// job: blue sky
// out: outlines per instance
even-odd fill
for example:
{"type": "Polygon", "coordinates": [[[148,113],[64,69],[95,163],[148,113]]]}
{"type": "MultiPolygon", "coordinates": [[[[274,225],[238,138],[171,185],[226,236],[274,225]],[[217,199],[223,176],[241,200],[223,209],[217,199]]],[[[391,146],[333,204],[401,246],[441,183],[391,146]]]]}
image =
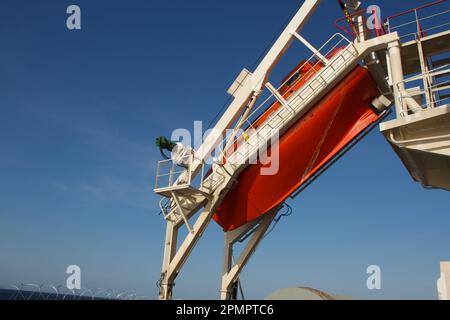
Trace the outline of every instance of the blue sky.
{"type": "MultiPolygon", "coordinates": [[[[155,165],[160,156],[154,145],[155,136],[168,135],[176,128],[192,128],[194,120],[211,121],[226,99],[226,89],[243,67],[250,67],[302,1],[172,1],[2,0],[0,11],[0,285],[26,283],[65,284],[67,266],[75,263],[82,268],[82,286],[119,289],[156,297],[165,227],[162,217],[158,216],[158,198],[152,193],[155,165]],[[82,9],[82,31],[69,31],[66,27],[66,7],[75,2],[82,9]]],[[[290,201],[295,213],[282,221],[261,245],[241,277],[248,298],[262,298],[276,289],[295,286],[309,286],[350,297],[371,299],[414,298],[435,299],[440,260],[450,260],[449,212],[450,198],[447,192],[425,190],[413,181],[379,132],[375,130],[298,198],[290,201]],[[382,268],[382,291],[369,291],[366,287],[366,267],[374,263],[382,268]]],[[[175,296],[179,298],[218,298],[223,232],[213,222],[177,280],[175,296]]],[[[318,46],[336,31],[332,22],[341,15],[336,1],[325,0],[302,34],[318,46]]],[[[425,2],[415,1],[370,1],[382,7],[384,16],[425,2]]],[[[309,54],[299,44],[281,65],[280,76],[309,54]]]]}

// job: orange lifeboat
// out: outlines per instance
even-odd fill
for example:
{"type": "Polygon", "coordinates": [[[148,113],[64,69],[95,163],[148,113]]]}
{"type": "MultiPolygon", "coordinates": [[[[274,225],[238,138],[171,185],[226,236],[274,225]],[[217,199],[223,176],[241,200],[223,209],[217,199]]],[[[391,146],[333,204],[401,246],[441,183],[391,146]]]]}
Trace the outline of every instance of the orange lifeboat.
{"type": "MultiPolygon", "coordinates": [[[[230,231],[254,220],[279,205],[317,173],[332,160],[366,129],[379,120],[380,116],[371,106],[371,102],[380,95],[377,85],[365,68],[358,66],[350,73],[325,96],[282,135],[279,142],[279,165],[278,173],[274,175],[261,175],[261,169],[265,166],[259,163],[250,165],[241,172],[233,189],[229,191],[214,216],[214,220],[226,231],[230,231]]],[[[306,65],[302,62],[283,81],[290,79],[279,91],[285,99],[295,92],[321,68],[322,64],[306,65]],[[297,69],[303,65],[303,69],[297,69]]],[[[252,123],[252,127],[256,128],[265,122],[270,115],[280,107],[280,103],[276,102],[269,107],[259,118],[252,123]]],[[[242,138],[233,146],[236,147],[243,142],[242,138]]]]}

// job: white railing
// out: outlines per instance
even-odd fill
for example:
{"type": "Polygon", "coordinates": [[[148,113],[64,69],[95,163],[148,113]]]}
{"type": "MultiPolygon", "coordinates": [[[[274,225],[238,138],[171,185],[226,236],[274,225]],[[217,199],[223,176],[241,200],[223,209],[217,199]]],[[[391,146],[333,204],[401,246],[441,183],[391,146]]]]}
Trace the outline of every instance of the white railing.
{"type": "MultiPolygon", "coordinates": [[[[447,64],[429,71],[423,74],[421,74],[408,78],[397,84],[398,88],[402,86],[409,87],[404,94],[400,95],[400,102],[402,103],[412,99],[418,104],[418,108],[408,109],[414,113],[419,112],[438,107],[448,105],[450,102],[450,97],[448,94],[450,91],[450,82],[448,79],[441,82],[437,78],[448,78],[450,75],[450,64],[447,64]],[[427,94],[429,98],[427,102],[427,94]]],[[[406,116],[406,112],[402,112],[401,116],[406,116]]]]}
{"type": "MultiPolygon", "coordinates": [[[[358,51],[352,43],[340,34],[335,34],[326,44],[336,37],[340,38],[339,43],[346,41],[346,47],[330,59],[328,64],[324,65],[321,61],[317,61],[312,64],[312,59],[307,61],[303,66],[308,63],[321,68],[317,73],[313,74],[309,80],[286,100],[287,104],[283,105],[273,113],[269,117],[263,124],[251,132],[247,139],[231,155],[227,155],[225,150],[220,150],[222,155],[228,164],[227,168],[231,167],[235,170],[247,162],[250,158],[254,159],[257,151],[262,147],[267,146],[269,141],[289,122],[295,119],[306,106],[321,92],[328,87],[339,75],[344,70],[350,65],[354,63],[358,56],[358,51]]],[[[204,180],[207,184],[210,179],[215,179],[216,172],[221,170],[220,175],[231,174],[222,165],[204,180]]],[[[335,45],[329,52],[330,53],[339,46],[335,45]]],[[[214,183],[210,183],[211,189],[214,190],[214,183]]],[[[266,104],[269,99],[265,100],[262,105],[266,104]]],[[[288,79],[278,90],[286,83],[291,79],[288,79]]],[[[247,117],[248,124],[251,124],[247,117]]],[[[301,66],[298,70],[302,70],[301,66]]],[[[301,81],[301,78],[296,81],[301,81]]],[[[224,145],[227,145],[226,140],[224,145]]]]}
{"type": "MultiPolygon", "coordinates": [[[[250,125],[247,130],[248,138],[244,141],[230,154],[226,154],[227,150],[219,148],[220,153],[223,158],[218,161],[225,162],[225,165],[213,164],[211,173],[205,177],[204,172],[205,165],[201,165],[201,172],[198,190],[211,194],[224,180],[227,176],[231,176],[241,165],[245,164],[251,159],[256,159],[257,150],[266,150],[272,139],[277,139],[280,131],[288,123],[294,120],[300,115],[302,110],[309,105],[311,101],[330,85],[348,66],[354,63],[358,56],[358,52],[353,43],[341,34],[336,33],[319,49],[320,53],[327,58],[328,63],[324,65],[323,61],[312,56],[285,81],[264,101],[244,120],[250,125]],[[252,127],[251,119],[261,108],[264,112],[271,105],[270,101],[277,99],[276,93],[284,99],[286,103],[282,105],[275,111],[257,128],[252,127]],[[291,81],[289,88],[301,81],[307,82],[289,96],[279,94],[280,89],[291,81]],[[307,65],[311,66],[311,71],[299,76],[295,75],[307,65]],[[342,50],[331,56],[334,51],[342,46],[342,50]],[[292,80],[295,76],[298,79],[292,80]],[[327,51],[323,52],[326,47],[327,51]]],[[[179,161],[169,159],[158,162],[155,184],[155,192],[163,192],[192,186],[191,171],[180,165],[179,161]]],[[[167,203],[161,205],[162,214],[168,214],[167,210],[172,206],[167,203]]],[[[183,159],[182,163],[192,163],[194,157],[190,154],[187,159],[183,159]]],[[[229,141],[226,139],[222,143],[226,146],[229,141]]]]}
{"type": "Polygon", "coordinates": [[[155,182],[155,190],[160,190],[176,186],[180,188],[190,186],[191,184],[191,176],[190,171],[184,165],[192,163],[193,157],[192,155],[188,155],[176,160],[170,159],[158,161],[155,182]]]}
{"type": "MultiPolygon", "coordinates": [[[[313,70],[320,70],[323,66],[323,61],[317,58],[317,54],[312,54],[304,63],[293,72],[291,76],[282,83],[276,90],[278,92],[289,83],[289,87],[294,87],[297,83],[308,80],[308,77],[312,77],[314,74],[313,70]],[[298,75],[302,69],[307,66],[310,67],[309,71],[299,76],[298,75]],[[298,79],[293,78],[298,76],[298,79]]],[[[326,41],[318,50],[318,51],[321,56],[328,57],[337,49],[341,47],[347,47],[353,44],[346,37],[339,33],[336,33],[326,41]]],[[[257,119],[259,112],[267,110],[274,101],[276,101],[274,94],[270,93],[268,97],[261,103],[257,106],[253,108],[253,111],[243,120],[248,124],[249,129],[256,130],[252,125],[252,119],[257,119]]],[[[219,153],[227,160],[226,150],[219,147],[219,153]]],[[[229,146],[231,142],[226,139],[222,143],[223,146],[229,146]]],[[[291,93],[287,92],[281,96],[285,98],[291,93]]],[[[289,111],[295,113],[294,109],[289,111]]],[[[289,96],[292,100],[293,95],[289,96]]],[[[330,68],[334,68],[332,64],[330,68]]]]}
{"type": "MultiPolygon", "coordinates": [[[[311,70],[317,70],[323,67],[323,62],[319,59],[318,59],[316,54],[312,54],[301,66],[297,68],[293,74],[280,85],[277,89],[278,92],[285,86],[289,83],[289,87],[294,86],[298,83],[305,80],[307,77],[311,76],[312,72],[307,72],[299,77],[293,81],[293,79],[304,67],[309,66],[311,70]]],[[[335,50],[343,46],[347,47],[352,42],[340,33],[336,33],[326,41],[318,50],[321,55],[325,57],[329,57],[335,50]]],[[[247,116],[246,120],[250,127],[251,125],[250,120],[256,116],[261,110],[265,110],[271,103],[275,97],[272,92],[264,101],[254,108],[251,114],[247,116]]],[[[282,96],[284,97],[289,93],[286,93],[282,96]]]]}
{"type": "MultiPolygon", "coordinates": [[[[211,172],[204,172],[209,166],[202,164],[200,168],[200,173],[197,179],[192,180],[192,172],[188,167],[193,163],[194,155],[190,154],[177,159],[169,159],[158,161],[156,173],[154,190],[156,193],[167,192],[171,190],[192,187],[203,192],[210,193],[225,179],[225,175],[228,174],[224,168],[217,165],[211,165],[211,172]],[[206,173],[210,175],[205,178],[206,173]]],[[[160,206],[162,214],[167,213],[165,209],[170,208],[173,204],[161,201],[160,206]]]]}

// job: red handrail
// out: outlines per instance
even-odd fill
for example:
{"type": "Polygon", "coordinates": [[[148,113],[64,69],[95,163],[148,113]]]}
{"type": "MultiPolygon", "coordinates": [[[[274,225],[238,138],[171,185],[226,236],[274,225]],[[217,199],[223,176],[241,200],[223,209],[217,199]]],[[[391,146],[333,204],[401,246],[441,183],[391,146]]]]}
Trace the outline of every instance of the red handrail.
{"type": "Polygon", "coordinates": [[[379,23],[377,17],[378,18],[377,14],[376,9],[373,9],[372,12],[373,17],[374,15],[374,20],[376,35],[378,38],[381,34],[382,36],[382,31],[381,32],[378,28],[378,22],[379,24],[380,22],[380,27],[382,30],[381,22],[381,20],[379,23]]]}
{"type": "MultiPolygon", "coordinates": [[[[334,22],[335,26],[335,27],[346,33],[354,38],[355,34],[351,32],[350,32],[344,27],[338,24],[342,21],[347,20],[347,17],[343,17],[338,19],[334,22]]],[[[376,28],[375,32],[377,37],[386,33],[381,22],[382,21],[378,22],[376,13],[374,10],[372,13],[375,14],[375,26],[376,26],[380,25],[380,29],[376,28]]],[[[362,15],[366,13],[367,9],[363,9],[350,14],[350,17],[353,17],[362,15]]]]}
{"type": "MultiPolygon", "coordinates": [[[[436,0],[436,1],[404,11],[391,15],[384,19],[385,23],[395,18],[411,13],[417,12],[424,9],[443,3],[448,0],[436,0]]],[[[347,17],[343,17],[336,20],[334,24],[338,29],[353,37],[356,35],[350,31],[350,33],[346,27],[339,25],[339,23],[347,19],[347,17]]],[[[379,36],[387,32],[383,27],[384,24],[381,24],[381,30],[376,29],[376,35],[379,36]]],[[[363,14],[365,13],[365,10],[360,10],[350,15],[351,17],[363,14]]],[[[418,23],[418,32],[421,37],[422,35],[422,27],[419,20],[418,23]]],[[[376,24],[379,21],[375,21],[376,24]]]]}
{"type": "Polygon", "coordinates": [[[422,32],[422,27],[417,13],[421,10],[446,2],[448,0],[439,0],[432,2],[418,7],[401,12],[390,16],[385,19],[385,23],[388,23],[389,27],[389,30],[391,30],[390,25],[389,25],[391,20],[398,17],[411,13],[415,13],[416,14],[417,26],[417,33],[419,38],[421,38],[425,35],[423,31],[422,32]]]}
{"type": "MultiPolygon", "coordinates": [[[[338,19],[337,19],[334,24],[335,24],[335,27],[344,32],[352,37],[353,37],[357,36],[353,33],[348,31],[347,28],[344,27],[338,24],[342,21],[347,21],[348,19],[347,17],[343,17],[338,19]]],[[[364,9],[362,10],[360,10],[349,15],[352,17],[363,14],[367,11],[364,9]]]]}
{"type": "Polygon", "coordinates": [[[433,6],[447,1],[448,0],[439,0],[420,6],[416,8],[410,9],[406,11],[401,12],[390,16],[385,19],[385,22],[394,18],[410,13],[417,11],[433,6]]]}

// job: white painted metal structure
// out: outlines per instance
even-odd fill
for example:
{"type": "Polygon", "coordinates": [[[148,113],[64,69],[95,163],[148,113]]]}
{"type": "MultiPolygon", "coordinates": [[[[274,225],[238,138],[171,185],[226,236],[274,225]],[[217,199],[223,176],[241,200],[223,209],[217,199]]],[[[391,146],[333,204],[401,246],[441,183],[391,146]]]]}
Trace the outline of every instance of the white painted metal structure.
{"type": "Polygon", "coordinates": [[[441,262],[440,265],[440,277],[438,280],[437,284],[438,294],[439,300],[450,300],[450,262],[441,262]]]}
{"type": "MultiPolygon", "coordinates": [[[[450,48],[450,29],[434,34],[423,36],[423,31],[419,31],[415,39],[402,44],[398,49],[399,55],[395,51],[397,68],[392,68],[394,74],[399,76],[393,84],[396,93],[397,119],[380,124],[380,128],[383,134],[398,155],[413,178],[427,188],[440,188],[450,191],[450,106],[449,93],[450,59],[448,55],[450,48]],[[406,68],[401,68],[404,63],[406,68]],[[403,79],[404,75],[409,77],[403,79]]],[[[420,22],[416,15],[416,22],[419,30],[420,22]]]]}
{"type": "MultiPolygon", "coordinates": [[[[167,160],[159,162],[154,191],[163,197],[160,203],[161,211],[167,223],[163,263],[160,284],[160,299],[171,299],[174,281],[192,250],[210,222],[214,213],[241,171],[247,166],[248,161],[260,150],[264,150],[322,98],[358,64],[364,63],[372,74],[383,94],[372,103],[375,107],[381,110],[388,108],[392,100],[396,103],[397,119],[382,125],[382,131],[394,148],[408,149],[404,158],[400,156],[409,170],[408,161],[416,157],[413,151],[428,152],[422,158],[422,166],[414,167],[412,172],[424,185],[436,183],[439,188],[446,184],[435,176],[432,167],[437,165],[447,176],[450,169],[448,158],[450,154],[448,130],[448,106],[438,106],[432,98],[436,92],[431,79],[444,70],[449,71],[448,64],[438,68],[419,69],[427,93],[426,109],[418,101],[417,94],[406,87],[409,80],[404,78],[404,61],[406,56],[402,52],[410,44],[403,44],[397,31],[369,38],[362,16],[356,14],[354,18],[360,29],[356,41],[350,41],[340,34],[336,34],[318,50],[299,34],[303,26],[319,5],[320,0],[306,0],[299,10],[254,71],[243,70],[228,91],[235,98],[215,126],[213,132],[193,154],[188,154],[182,162],[190,165],[184,168],[177,165],[180,161],[167,160]],[[295,39],[308,47],[325,66],[287,100],[269,82],[270,73],[295,39]],[[204,171],[213,151],[223,142],[224,151],[254,110],[265,105],[256,106],[257,101],[265,88],[282,106],[262,125],[230,156],[220,154],[227,159],[225,166],[212,165],[212,172],[205,178],[204,171]],[[322,48],[333,42],[340,46],[345,43],[345,48],[329,60],[322,48]],[[189,233],[178,247],[179,229],[185,225],[189,233]],[[430,128],[424,138],[413,131],[417,122],[422,134],[424,128],[430,128]],[[223,141],[223,135],[227,129],[234,129],[223,141]]],[[[256,221],[231,232],[225,234],[224,266],[220,291],[222,299],[236,298],[235,290],[240,273],[280,208],[276,208],[256,221]],[[233,266],[233,243],[250,238],[246,248],[233,266]]],[[[447,33],[433,39],[425,37],[414,43],[419,47],[426,42],[431,46],[443,43],[448,52],[448,42],[442,42],[442,37],[447,37],[447,33]]],[[[416,55],[416,61],[425,60],[416,55]]],[[[358,2],[351,1],[352,6],[358,2]]]]}

